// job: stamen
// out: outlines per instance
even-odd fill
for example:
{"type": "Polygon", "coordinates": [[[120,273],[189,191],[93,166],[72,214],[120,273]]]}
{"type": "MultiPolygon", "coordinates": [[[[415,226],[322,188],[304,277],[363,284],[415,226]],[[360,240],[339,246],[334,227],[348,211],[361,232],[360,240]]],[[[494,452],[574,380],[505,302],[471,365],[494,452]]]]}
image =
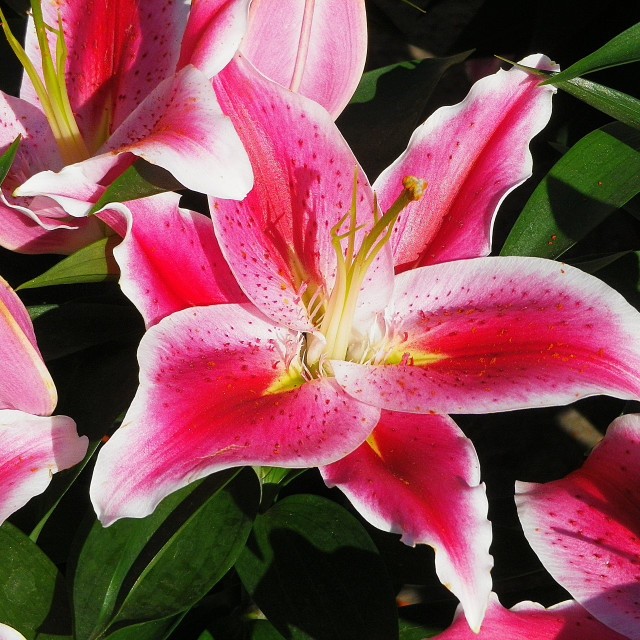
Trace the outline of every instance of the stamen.
{"type": "Polygon", "coordinates": [[[381,217],[378,213],[377,199],[374,193],[373,214],[374,224],[370,231],[366,233],[357,252],[355,252],[356,232],[364,227],[357,224],[356,211],[357,185],[357,166],[356,168],[351,209],[331,229],[332,243],[336,252],[337,264],[336,280],[320,330],[325,335],[327,342],[326,354],[328,358],[344,359],[348,351],[358,296],[367,271],[384,245],[390,239],[394,223],[402,210],[411,202],[420,199],[427,184],[424,180],[409,175],[402,180],[404,188],[399,197],[381,217]],[[338,235],[338,229],[349,217],[349,228],[347,232],[338,235]],[[346,255],[343,255],[341,240],[347,239],[346,255]]]}
{"type": "Polygon", "coordinates": [[[32,14],[41,53],[43,79],[41,79],[22,46],[9,29],[5,16],[0,9],[0,18],[3,30],[8,43],[24,68],[33,85],[60,151],[63,161],[68,164],[84,160],[90,156],[75,120],[66,89],[64,71],[67,53],[60,15],[58,18],[58,30],[45,24],[39,0],[31,0],[32,14]],[[54,67],[46,33],[47,29],[56,34],[56,63],[54,67]]]}

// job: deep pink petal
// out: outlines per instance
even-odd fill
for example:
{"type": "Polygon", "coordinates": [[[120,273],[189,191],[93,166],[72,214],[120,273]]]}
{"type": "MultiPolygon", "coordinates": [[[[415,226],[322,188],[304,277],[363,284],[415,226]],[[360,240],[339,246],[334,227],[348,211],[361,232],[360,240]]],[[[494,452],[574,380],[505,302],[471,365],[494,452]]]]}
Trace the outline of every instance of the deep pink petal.
{"type": "Polygon", "coordinates": [[[15,293],[4,280],[0,278],[0,342],[2,346],[2,357],[0,361],[0,409],[14,409],[41,416],[49,416],[53,411],[57,401],[57,395],[54,384],[38,350],[31,321],[24,306],[15,293]]]}
{"type": "MultiPolygon", "coordinates": [[[[257,73],[245,59],[238,55],[213,81],[223,111],[230,116],[248,153],[254,170],[255,186],[242,202],[214,199],[210,202],[213,221],[222,250],[241,286],[256,305],[276,322],[297,330],[308,331],[313,327],[302,294],[311,295],[317,286],[320,300],[329,295],[335,279],[336,259],[329,231],[351,207],[354,171],[358,171],[357,224],[370,227],[373,220],[373,195],[366,178],[348,146],[324,109],[312,101],[286,90],[257,73]]],[[[383,254],[375,287],[366,285],[360,303],[381,310],[390,294],[392,271],[383,254]]],[[[362,228],[356,238],[356,249],[365,233],[362,228]]]]}
{"type": "Polygon", "coordinates": [[[233,57],[247,28],[249,0],[199,0],[192,3],[187,24],[183,38],[178,68],[191,64],[202,71],[210,78],[217,74],[233,57]]]}
{"type": "Polygon", "coordinates": [[[491,527],[487,517],[488,504],[484,488],[480,483],[479,463],[473,445],[449,417],[440,415],[428,416],[396,412],[382,411],[380,421],[367,441],[352,453],[337,462],[320,469],[326,484],[338,486],[347,496],[356,509],[373,525],[383,530],[402,534],[402,541],[411,545],[422,543],[432,546],[436,552],[436,570],[441,581],[460,599],[471,627],[477,631],[482,621],[491,589],[490,571],[493,565],[489,550],[491,539],[491,527]]]}
{"type": "Polygon", "coordinates": [[[66,167],[58,173],[47,171],[34,176],[20,187],[17,193],[22,196],[44,194],[56,199],[70,215],[85,215],[111,181],[129,166],[137,156],[170,171],[179,182],[190,189],[227,198],[243,198],[252,184],[251,167],[241,143],[229,119],[222,114],[210,84],[202,72],[188,65],[179,73],[162,82],[124,122],[107,142],[100,155],[66,167]]]}
{"type": "Polygon", "coordinates": [[[609,629],[595,619],[575,601],[565,601],[547,609],[536,603],[522,601],[509,610],[502,607],[495,594],[491,594],[491,598],[483,624],[478,635],[471,630],[465,620],[461,606],[457,611],[452,625],[444,632],[435,636],[435,640],[626,640],[623,636],[609,629]]]}
{"type": "Polygon", "coordinates": [[[330,112],[334,119],[339,115],[351,98],[361,77],[365,62],[367,45],[367,29],[364,0],[317,0],[304,2],[300,0],[253,0],[251,4],[249,26],[241,48],[245,56],[264,74],[284,87],[291,88],[321,104],[330,112]],[[306,8],[310,9],[311,22],[308,34],[303,31],[303,19],[306,8]],[[302,76],[294,79],[297,58],[302,76]]]}
{"type": "Polygon", "coordinates": [[[44,217],[40,218],[32,211],[26,207],[8,206],[5,198],[0,197],[0,214],[2,221],[0,228],[0,245],[12,251],[28,254],[55,253],[60,254],[70,254],[83,247],[103,237],[103,231],[98,220],[94,217],[83,219],[76,218],[70,221],[44,217]]]}
{"type": "MultiPolygon", "coordinates": [[[[421,200],[411,204],[402,212],[395,226],[393,235],[394,261],[399,270],[457,259],[488,255],[494,216],[500,203],[508,193],[531,175],[532,159],[528,148],[530,140],[546,125],[551,113],[551,98],[556,89],[552,85],[538,86],[540,78],[515,68],[482,79],[475,84],[466,99],[458,105],[440,108],[414,133],[407,149],[374,183],[382,209],[386,208],[398,197],[400,180],[407,175],[414,175],[429,182],[421,200]]],[[[524,59],[523,64],[547,69],[554,68],[546,57],[537,55],[524,59]]]]}
{"type": "Polygon", "coordinates": [[[296,334],[274,326],[255,311],[252,305],[219,305],[186,309],[167,317],[148,331],[140,346],[140,388],[122,425],[100,452],[93,477],[91,495],[98,516],[105,526],[124,516],[141,517],[151,512],[163,497],[194,480],[219,470],[240,465],[262,465],[288,467],[315,466],[335,461],[358,447],[373,429],[379,417],[379,410],[357,402],[342,392],[331,378],[316,379],[305,383],[299,378],[288,379],[286,364],[295,354],[298,347],[296,334]]]}
{"type": "MultiPolygon", "coordinates": [[[[142,101],[157,84],[174,72],[179,52],[179,45],[186,23],[189,7],[185,2],[166,0],[153,8],[128,0],[86,0],[82,3],[71,0],[44,0],[42,4],[43,15],[46,23],[57,29],[58,12],[61,16],[68,54],[65,71],[67,91],[81,131],[91,151],[95,151],[100,145],[142,101]]],[[[25,48],[35,66],[41,69],[40,54],[31,18],[28,25],[25,48]]],[[[20,95],[34,104],[39,103],[26,73],[20,95]]],[[[55,52],[55,35],[49,33],[50,49],[55,52]]]]}
{"type": "Polygon", "coordinates": [[[68,468],[80,462],[86,453],[89,441],[86,436],[78,437],[74,420],[65,416],[43,417],[30,415],[20,411],[0,410],[0,485],[3,489],[0,493],[0,523],[25,504],[30,498],[43,492],[49,484],[52,473],[68,468]]]}
{"type": "Polygon", "coordinates": [[[610,425],[604,439],[593,451],[583,466],[563,479],[544,484],[518,483],[516,497],[521,521],[528,540],[549,572],[591,613],[602,622],[633,640],[640,639],[640,414],[620,417],[610,425]]]}
{"type": "Polygon", "coordinates": [[[423,413],[470,413],[499,411],[567,403],[582,397],[601,393],[631,399],[640,397],[640,314],[627,303],[622,296],[596,278],[563,264],[537,258],[501,257],[458,261],[416,269],[397,275],[394,295],[387,312],[389,344],[398,364],[374,366],[332,361],[337,381],[354,397],[382,408],[423,413]]]}
{"type": "Polygon", "coordinates": [[[120,287],[140,311],[148,327],[174,312],[188,307],[233,302],[245,302],[246,298],[239,287],[220,251],[210,219],[201,214],[178,207],[179,195],[168,193],[116,205],[97,215],[115,229],[123,227],[124,240],[113,251],[121,270],[120,287]]]}

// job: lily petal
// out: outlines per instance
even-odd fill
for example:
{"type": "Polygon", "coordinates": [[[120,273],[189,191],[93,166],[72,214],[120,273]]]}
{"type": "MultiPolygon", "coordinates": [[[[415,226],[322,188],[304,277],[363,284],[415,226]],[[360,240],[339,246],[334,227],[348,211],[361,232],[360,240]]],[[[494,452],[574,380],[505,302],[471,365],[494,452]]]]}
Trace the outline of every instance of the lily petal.
{"type": "MultiPolygon", "coordinates": [[[[44,0],[41,5],[45,23],[57,29],[60,14],[68,55],[65,67],[66,84],[70,102],[82,134],[87,142],[93,141],[96,136],[107,138],[141,102],[146,95],[147,89],[174,73],[178,55],[177,43],[181,40],[190,8],[187,3],[163,1],[154,11],[139,3],[128,0],[87,0],[81,3],[70,0],[44,0]],[[107,131],[98,131],[106,126],[107,131]]],[[[29,18],[24,49],[41,74],[41,58],[32,18],[29,18]]],[[[21,98],[35,105],[40,103],[29,79],[25,73],[21,89],[21,98]]],[[[55,34],[49,32],[48,37],[51,51],[55,51],[55,34]]]]}
{"type": "Polygon", "coordinates": [[[71,467],[82,460],[88,448],[88,440],[86,436],[78,437],[74,420],[65,416],[43,417],[12,410],[0,410],[0,485],[2,489],[0,496],[0,523],[25,504],[30,498],[43,492],[49,484],[52,473],[71,467]]]}
{"type": "MultiPolygon", "coordinates": [[[[357,225],[363,227],[356,233],[355,248],[359,247],[366,229],[373,223],[373,195],[366,177],[345,141],[324,109],[301,95],[292,93],[263,77],[242,56],[238,56],[212,81],[223,111],[230,116],[250,158],[255,173],[255,187],[241,203],[210,199],[211,214],[223,253],[245,293],[262,311],[276,322],[295,330],[308,331],[314,329],[302,296],[307,284],[318,285],[327,297],[335,282],[336,254],[331,242],[330,230],[351,207],[355,171],[357,171],[357,225]]],[[[384,308],[392,287],[392,268],[382,251],[375,286],[365,286],[358,304],[377,310],[384,308]]],[[[347,230],[346,222],[339,231],[347,230]]]]}
{"type": "Polygon", "coordinates": [[[419,415],[396,412],[382,411],[380,421],[365,443],[343,459],[320,469],[325,482],[330,486],[336,485],[345,493],[355,508],[373,525],[383,530],[402,534],[402,541],[411,545],[422,543],[432,546],[436,552],[436,571],[442,582],[460,599],[471,628],[478,632],[484,615],[491,589],[490,571],[493,565],[489,550],[491,539],[491,527],[487,518],[488,504],[484,487],[480,482],[479,462],[472,444],[448,415],[419,415]]]}
{"type": "Polygon", "coordinates": [[[519,514],[527,539],[551,575],[570,592],[575,599],[600,621],[631,639],[639,640],[640,634],[640,414],[619,417],[609,426],[604,439],[594,450],[581,468],[562,479],[544,484],[517,482],[516,499],[519,514]]]}
{"type": "Polygon", "coordinates": [[[238,285],[220,251],[210,219],[201,214],[178,207],[180,196],[174,193],[167,193],[128,202],[122,205],[114,204],[96,215],[124,236],[124,240],[114,249],[114,256],[121,270],[120,286],[144,317],[147,328],[173,312],[195,306],[236,302],[246,302],[246,297],[238,285]]]}
{"type": "MultiPolygon", "coordinates": [[[[401,214],[394,228],[393,238],[394,262],[400,271],[428,264],[489,255],[492,225],[497,209],[507,194],[532,175],[532,159],[528,148],[530,140],[548,123],[551,112],[551,98],[556,89],[551,85],[539,86],[540,78],[516,68],[483,78],[476,83],[465,100],[457,105],[440,108],[414,132],[406,151],[378,177],[374,185],[383,211],[398,197],[401,179],[408,174],[427,180],[428,185],[421,200],[410,204],[401,214]]],[[[557,69],[545,56],[535,55],[521,61],[524,65],[546,69],[557,69]]]]}
{"type": "Polygon", "coordinates": [[[3,350],[3,356],[0,362],[0,409],[14,409],[41,416],[50,415],[54,410],[57,400],[57,394],[51,377],[43,361],[37,346],[31,321],[24,306],[16,294],[6,282],[0,278],[0,340],[3,350]]]}
{"type": "Polygon", "coordinates": [[[247,29],[249,0],[200,0],[192,3],[186,28],[183,38],[178,69],[190,64],[201,70],[209,78],[215,76],[233,58],[247,29]]]}
{"type": "Polygon", "coordinates": [[[495,594],[491,594],[491,598],[482,627],[477,634],[470,630],[464,619],[462,608],[458,608],[452,625],[444,632],[435,636],[435,640],[496,640],[500,639],[517,640],[625,640],[625,637],[609,629],[595,619],[575,601],[565,601],[547,609],[541,605],[528,601],[519,603],[509,610],[502,607],[495,594]]]}
{"type": "Polygon", "coordinates": [[[319,0],[302,2],[298,0],[253,0],[250,9],[250,23],[241,50],[253,65],[269,78],[316,101],[327,109],[334,119],[340,114],[352,96],[362,75],[367,51],[367,30],[364,0],[319,0]]]}
{"type": "Polygon", "coordinates": [[[243,465],[294,467],[315,466],[335,461],[358,447],[373,429],[379,417],[379,410],[359,403],[343,393],[330,377],[307,381],[287,371],[287,363],[297,352],[297,335],[268,322],[250,305],[218,305],[182,310],[164,319],[147,332],[140,345],[140,387],[122,425],[105,445],[98,456],[91,487],[92,500],[99,518],[105,526],[122,517],[142,517],[151,512],[163,497],[197,479],[222,469],[243,465]]]}
{"type": "Polygon", "coordinates": [[[30,178],[15,193],[21,196],[44,194],[55,199],[72,215],[85,215],[102,192],[96,185],[109,183],[138,156],[171,172],[180,183],[193,190],[226,198],[243,198],[252,185],[251,166],[230,121],[221,112],[211,85],[204,74],[191,66],[187,66],[177,74],[162,81],[128,117],[105,144],[102,154],[67,167],[60,173],[43,172],[30,178]],[[68,199],[78,200],[78,204],[72,208],[68,204],[68,199]]]}
{"type": "Polygon", "coordinates": [[[537,258],[501,257],[459,261],[416,269],[397,275],[393,298],[386,318],[392,334],[390,344],[399,364],[362,365],[351,362],[331,361],[337,382],[349,393],[360,400],[386,409],[424,413],[478,413],[557,405],[600,393],[627,399],[640,398],[640,315],[621,295],[597,279],[567,265],[537,258]]]}
{"type": "Polygon", "coordinates": [[[98,220],[94,218],[73,219],[72,223],[54,218],[38,218],[31,209],[19,206],[9,206],[3,195],[0,195],[0,215],[2,219],[2,224],[0,230],[0,245],[10,250],[25,254],[36,254],[47,253],[67,255],[98,240],[104,236],[98,220]]]}

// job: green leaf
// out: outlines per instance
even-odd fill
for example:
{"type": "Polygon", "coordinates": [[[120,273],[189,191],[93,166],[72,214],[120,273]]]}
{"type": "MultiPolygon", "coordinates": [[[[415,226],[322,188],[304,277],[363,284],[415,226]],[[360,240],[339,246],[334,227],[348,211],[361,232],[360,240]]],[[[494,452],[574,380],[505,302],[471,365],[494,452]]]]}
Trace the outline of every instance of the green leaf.
{"type": "MultiPolygon", "coordinates": [[[[437,629],[431,626],[428,627],[416,622],[411,622],[407,620],[400,619],[399,624],[399,640],[423,640],[435,636],[443,631],[443,629],[437,629]]],[[[400,612],[402,615],[402,608],[400,612]]]]}
{"type": "Polygon", "coordinates": [[[162,619],[149,621],[131,625],[120,629],[106,636],[106,640],[161,640],[167,636],[181,616],[177,615],[162,619]]]}
{"type": "Polygon", "coordinates": [[[138,622],[161,619],[185,611],[208,592],[233,564],[244,546],[258,506],[259,485],[252,470],[246,469],[239,473],[235,470],[218,473],[168,496],[151,515],[141,519],[123,519],[105,529],[97,521],[92,527],[79,554],[74,578],[73,593],[77,640],[96,639],[138,622]]]}
{"type": "Polygon", "coordinates": [[[0,528],[0,576],[0,621],[13,627],[19,631],[29,640],[61,640],[70,637],[71,625],[65,589],[62,577],[52,562],[27,536],[6,521],[0,528]]]}
{"type": "Polygon", "coordinates": [[[62,260],[44,273],[20,285],[16,290],[50,286],[55,285],[100,282],[110,279],[115,280],[119,274],[119,269],[112,255],[113,248],[120,242],[121,238],[117,236],[109,236],[101,239],[87,246],[80,249],[62,260]]]}
{"type": "Polygon", "coordinates": [[[551,83],[573,96],[606,114],[636,129],[640,129],[640,100],[616,90],[583,78],[574,78],[568,81],[557,81],[553,77],[551,83]]]}
{"type": "Polygon", "coordinates": [[[164,192],[177,190],[185,188],[166,170],[143,160],[139,159],[112,182],[101,197],[91,209],[89,215],[97,212],[109,203],[126,201],[138,199],[164,192]]]}
{"type": "Polygon", "coordinates": [[[576,143],[554,166],[534,191],[514,225],[502,248],[501,255],[518,255],[556,258],[584,237],[611,213],[622,206],[640,191],[640,133],[620,123],[612,123],[589,134],[576,143]]]}
{"type": "Polygon", "coordinates": [[[371,179],[376,176],[403,152],[413,131],[427,116],[428,101],[444,72],[452,66],[464,61],[472,51],[468,51],[453,56],[400,63],[373,70],[364,74],[350,103],[337,120],[338,126],[371,179]]]}
{"type": "Polygon", "coordinates": [[[20,134],[0,157],[0,184],[3,182],[12,165],[20,143],[21,137],[20,134]]]}
{"type": "Polygon", "coordinates": [[[566,81],[576,77],[607,68],[638,61],[640,60],[640,24],[639,22],[612,39],[600,48],[544,82],[542,84],[555,84],[560,81],[566,81]]]}
{"type": "Polygon", "coordinates": [[[244,585],[258,606],[280,633],[288,639],[341,640],[345,638],[366,638],[370,640],[392,640],[398,637],[397,614],[394,595],[385,566],[375,546],[361,524],[342,507],[326,499],[311,495],[295,495],[283,499],[257,518],[249,542],[236,564],[236,569],[244,585]]]}

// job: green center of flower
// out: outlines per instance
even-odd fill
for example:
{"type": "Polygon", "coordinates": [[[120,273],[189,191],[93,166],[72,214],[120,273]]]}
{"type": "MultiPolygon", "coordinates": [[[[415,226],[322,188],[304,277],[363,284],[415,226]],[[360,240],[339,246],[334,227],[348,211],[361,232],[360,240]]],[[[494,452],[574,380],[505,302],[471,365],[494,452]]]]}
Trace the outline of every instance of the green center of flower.
{"type": "Polygon", "coordinates": [[[409,175],[403,179],[403,191],[392,205],[384,214],[380,215],[375,194],[373,206],[373,225],[363,238],[360,247],[356,250],[356,234],[363,227],[356,224],[356,197],[357,177],[355,175],[351,208],[331,229],[331,237],[337,260],[336,281],[327,302],[319,329],[326,342],[320,353],[307,352],[307,365],[316,363],[322,355],[329,359],[346,359],[352,340],[353,324],[360,291],[368,270],[381,250],[390,238],[395,221],[402,210],[411,202],[421,198],[426,185],[424,180],[409,175]],[[349,226],[345,232],[338,233],[346,220],[349,226]]]}
{"type": "Polygon", "coordinates": [[[45,25],[39,0],[31,0],[31,11],[41,54],[42,68],[42,79],[21,45],[11,32],[1,9],[0,16],[3,30],[9,44],[24,68],[33,85],[60,151],[63,160],[67,165],[84,160],[90,156],[72,111],[66,87],[64,71],[67,54],[60,15],[58,18],[58,29],[45,25]],[[56,34],[55,60],[54,64],[47,37],[47,31],[56,34]]]}

